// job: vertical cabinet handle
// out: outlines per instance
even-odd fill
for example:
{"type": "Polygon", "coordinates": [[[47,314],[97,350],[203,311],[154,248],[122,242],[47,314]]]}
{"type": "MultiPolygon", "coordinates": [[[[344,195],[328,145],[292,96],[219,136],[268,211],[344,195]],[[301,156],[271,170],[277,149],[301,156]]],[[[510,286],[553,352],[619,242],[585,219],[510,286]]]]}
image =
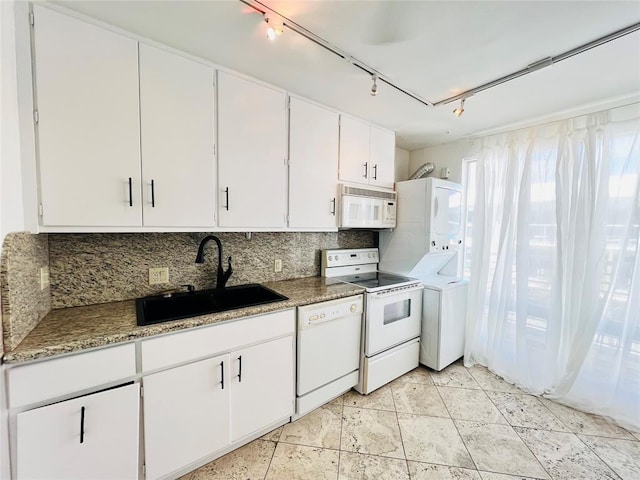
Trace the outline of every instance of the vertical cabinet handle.
{"type": "Polygon", "coordinates": [[[80,433],[80,443],[82,444],[84,441],[84,430],[85,412],[85,408],[83,405],[81,408],[80,433]]]}
{"type": "Polygon", "coordinates": [[[336,214],[336,198],[334,197],[331,202],[332,204],[332,208],[331,213],[334,217],[336,214]]]}
{"type": "Polygon", "coordinates": [[[220,364],[221,370],[221,389],[224,390],[224,362],[223,360],[220,364]]]}
{"type": "Polygon", "coordinates": [[[368,162],[365,162],[364,165],[364,173],[363,177],[366,178],[368,177],[368,162]]]}
{"type": "Polygon", "coordinates": [[[376,180],[377,180],[377,165],[376,163],[373,167],[373,179],[376,180]]]}
{"type": "Polygon", "coordinates": [[[151,183],[151,199],[152,207],[155,207],[155,188],[154,181],[152,178],[151,183]]]}
{"type": "Polygon", "coordinates": [[[129,198],[129,206],[131,207],[133,206],[132,187],[132,177],[129,177],[128,180],[129,198]]]}
{"type": "Polygon", "coordinates": [[[242,358],[241,354],[238,358],[239,365],[238,376],[237,374],[238,380],[240,383],[242,380],[242,358]]]}
{"type": "Polygon", "coordinates": [[[229,187],[225,188],[226,203],[225,208],[228,212],[229,208],[229,187]]]}

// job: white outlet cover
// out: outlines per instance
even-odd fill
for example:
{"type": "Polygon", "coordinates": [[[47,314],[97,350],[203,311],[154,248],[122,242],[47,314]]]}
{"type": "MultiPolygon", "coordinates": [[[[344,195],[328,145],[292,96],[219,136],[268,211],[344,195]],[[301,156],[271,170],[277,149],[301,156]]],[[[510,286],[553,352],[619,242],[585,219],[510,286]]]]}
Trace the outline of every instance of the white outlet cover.
{"type": "Polygon", "coordinates": [[[153,285],[164,284],[169,283],[169,271],[168,267],[159,267],[155,268],[149,268],[149,285],[153,285]]]}
{"type": "Polygon", "coordinates": [[[40,289],[43,290],[49,286],[50,285],[49,272],[49,268],[50,267],[46,266],[40,268],[40,289]]]}

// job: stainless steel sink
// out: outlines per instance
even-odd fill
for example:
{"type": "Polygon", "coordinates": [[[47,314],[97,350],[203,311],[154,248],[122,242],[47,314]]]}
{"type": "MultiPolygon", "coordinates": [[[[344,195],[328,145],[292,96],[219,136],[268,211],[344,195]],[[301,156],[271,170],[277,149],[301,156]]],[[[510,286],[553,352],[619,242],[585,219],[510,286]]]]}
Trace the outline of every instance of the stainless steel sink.
{"type": "Polygon", "coordinates": [[[259,284],[248,284],[237,286],[227,287],[220,290],[214,289],[146,297],[136,299],[137,326],[141,326],[181,319],[207,314],[286,300],[289,299],[259,284]]]}

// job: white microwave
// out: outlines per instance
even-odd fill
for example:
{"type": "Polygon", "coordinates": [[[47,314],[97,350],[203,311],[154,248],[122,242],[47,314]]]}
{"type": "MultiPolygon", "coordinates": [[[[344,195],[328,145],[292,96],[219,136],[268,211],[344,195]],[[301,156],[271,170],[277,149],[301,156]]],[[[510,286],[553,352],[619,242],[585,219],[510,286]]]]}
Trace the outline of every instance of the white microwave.
{"type": "Polygon", "coordinates": [[[353,228],[380,229],[395,228],[396,222],[397,195],[395,191],[373,189],[369,188],[356,187],[342,184],[341,189],[340,218],[340,228],[353,228]]]}

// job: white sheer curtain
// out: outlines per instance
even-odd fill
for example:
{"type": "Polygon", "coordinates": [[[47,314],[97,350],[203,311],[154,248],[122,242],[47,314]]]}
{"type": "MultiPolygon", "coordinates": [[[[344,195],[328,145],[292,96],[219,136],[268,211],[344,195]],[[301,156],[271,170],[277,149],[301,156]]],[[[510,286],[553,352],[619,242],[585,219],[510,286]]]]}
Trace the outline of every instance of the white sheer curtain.
{"type": "Polygon", "coordinates": [[[534,128],[486,138],[476,163],[475,198],[472,219],[470,291],[464,364],[479,363],[530,392],[547,396],[584,410],[605,415],[625,426],[640,428],[640,111],[636,105],[534,128]]]}

